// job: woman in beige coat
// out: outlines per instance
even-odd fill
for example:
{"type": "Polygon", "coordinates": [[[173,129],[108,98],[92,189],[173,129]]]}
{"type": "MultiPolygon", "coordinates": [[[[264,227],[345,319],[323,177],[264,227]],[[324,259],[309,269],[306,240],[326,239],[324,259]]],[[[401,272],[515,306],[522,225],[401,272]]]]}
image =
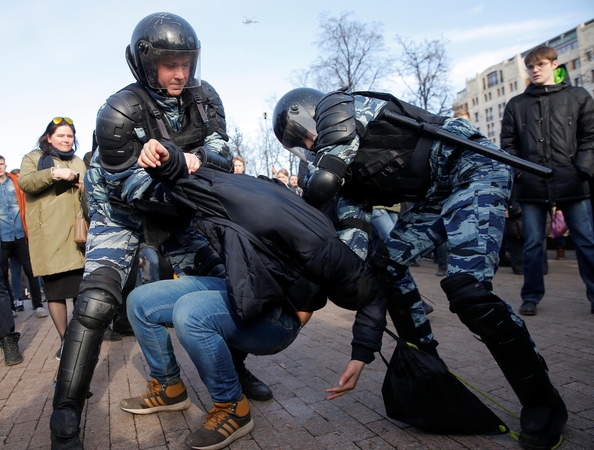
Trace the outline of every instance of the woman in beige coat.
{"type": "MultiPolygon", "coordinates": [[[[77,216],[82,213],[81,196],[86,168],[84,161],[74,154],[77,146],[73,122],[70,118],[56,117],[48,125],[38,142],[38,148],[23,157],[18,185],[26,194],[26,219],[28,227],[30,256],[34,275],[42,277],[50,314],[62,341],[67,325],[67,310],[66,299],[71,298],[76,299],[84,268],[84,248],[74,243],[74,227],[77,216]]],[[[61,347],[56,356],[58,360],[61,356],[61,347]]]]}

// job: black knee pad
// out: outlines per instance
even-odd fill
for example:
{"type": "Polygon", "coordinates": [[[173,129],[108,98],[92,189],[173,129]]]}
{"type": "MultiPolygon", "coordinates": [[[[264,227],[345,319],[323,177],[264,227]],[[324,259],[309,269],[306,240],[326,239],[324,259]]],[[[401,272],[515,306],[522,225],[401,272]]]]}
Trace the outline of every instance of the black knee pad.
{"type": "Polygon", "coordinates": [[[480,281],[468,274],[457,274],[441,281],[441,285],[450,303],[450,311],[458,315],[460,319],[471,331],[479,336],[484,340],[489,338],[494,334],[500,333],[500,328],[504,322],[517,327],[513,322],[505,305],[499,298],[490,291],[491,285],[480,281]]]}
{"type": "Polygon", "coordinates": [[[113,318],[119,304],[115,297],[110,293],[101,289],[96,288],[82,292],[78,297],[74,307],[74,315],[83,326],[90,330],[106,329],[113,318]]]}
{"type": "Polygon", "coordinates": [[[456,274],[441,281],[441,286],[447,297],[450,304],[450,311],[457,314],[459,309],[467,305],[497,302],[501,303],[501,300],[491,292],[493,285],[489,282],[481,282],[469,274],[456,274]]]}

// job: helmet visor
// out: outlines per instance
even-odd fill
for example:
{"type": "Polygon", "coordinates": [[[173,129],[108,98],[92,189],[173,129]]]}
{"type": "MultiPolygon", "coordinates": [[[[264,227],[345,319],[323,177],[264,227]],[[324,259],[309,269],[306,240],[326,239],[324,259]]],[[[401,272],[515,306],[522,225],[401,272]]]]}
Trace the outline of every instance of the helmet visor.
{"type": "Polygon", "coordinates": [[[200,85],[200,49],[188,50],[186,49],[182,50],[160,49],[154,48],[149,42],[144,42],[144,48],[140,55],[141,63],[145,73],[148,87],[155,90],[166,89],[170,83],[184,83],[183,88],[198,86],[200,85]]]}
{"type": "Polygon", "coordinates": [[[313,117],[302,110],[301,112],[295,113],[290,109],[288,112],[288,120],[281,141],[283,146],[288,149],[295,148],[311,147],[317,135],[316,130],[316,123],[313,117]]]}

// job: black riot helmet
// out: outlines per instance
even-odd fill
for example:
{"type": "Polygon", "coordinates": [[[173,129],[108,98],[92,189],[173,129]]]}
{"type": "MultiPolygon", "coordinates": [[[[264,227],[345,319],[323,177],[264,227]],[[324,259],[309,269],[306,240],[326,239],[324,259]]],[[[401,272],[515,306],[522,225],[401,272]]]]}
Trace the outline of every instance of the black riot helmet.
{"type": "Polygon", "coordinates": [[[319,102],[324,96],[323,92],[309,88],[298,88],[290,91],[283,96],[278,102],[273,113],[273,129],[276,136],[283,146],[288,149],[303,148],[309,149],[313,143],[317,135],[316,129],[315,114],[316,107],[319,102]],[[310,144],[306,144],[309,140],[310,144]]]}
{"type": "Polygon", "coordinates": [[[192,26],[184,19],[177,15],[165,12],[151,14],[139,22],[133,31],[130,45],[126,49],[126,59],[135,78],[143,85],[157,91],[163,88],[158,84],[157,62],[179,56],[189,56],[190,74],[188,82],[185,87],[200,86],[200,43],[192,26]]]}

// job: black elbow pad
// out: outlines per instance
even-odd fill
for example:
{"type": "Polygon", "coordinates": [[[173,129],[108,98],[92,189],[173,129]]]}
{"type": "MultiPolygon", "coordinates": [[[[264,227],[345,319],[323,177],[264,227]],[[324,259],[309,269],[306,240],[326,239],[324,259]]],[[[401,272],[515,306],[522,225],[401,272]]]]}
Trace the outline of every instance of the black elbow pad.
{"type": "Polygon", "coordinates": [[[319,169],[310,177],[304,190],[304,197],[307,202],[316,208],[320,208],[326,205],[336,194],[342,185],[342,181],[346,168],[345,162],[336,156],[325,154],[319,154],[313,164],[319,169]]]}

